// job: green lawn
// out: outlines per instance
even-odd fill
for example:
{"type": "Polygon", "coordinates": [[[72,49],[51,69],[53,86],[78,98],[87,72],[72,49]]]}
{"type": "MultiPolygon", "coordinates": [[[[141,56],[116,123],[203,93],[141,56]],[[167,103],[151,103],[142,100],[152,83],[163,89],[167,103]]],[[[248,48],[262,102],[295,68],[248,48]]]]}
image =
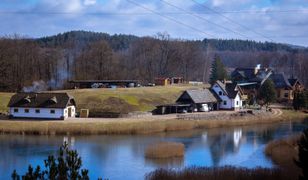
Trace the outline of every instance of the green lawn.
{"type": "MultiPolygon", "coordinates": [[[[183,91],[187,89],[198,88],[202,88],[188,85],[182,85],[180,86],[165,86],[132,88],[105,89],[85,89],[69,90],[55,91],[58,92],[67,92],[75,98],[77,105],[78,110],[83,108],[90,109],[90,113],[94,115],[101,112],[122,113],[126,113],[134,111],[150,111],[154,109],[156,105],[170,103],[174,103],[177,98],[181,93],[183,91]]],[[[7,111],[7,105],[12,93],[0,93],[0,111],[7,111]]]]}

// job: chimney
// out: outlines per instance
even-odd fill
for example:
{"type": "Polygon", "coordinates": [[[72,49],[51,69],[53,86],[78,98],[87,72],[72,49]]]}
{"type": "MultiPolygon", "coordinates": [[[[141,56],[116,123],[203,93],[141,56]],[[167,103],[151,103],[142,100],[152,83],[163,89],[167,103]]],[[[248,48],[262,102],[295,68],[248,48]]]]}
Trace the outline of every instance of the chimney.
{"type": "Polygon", "coordinates": [[[257,64],[254,70],[254,74],[257,74],[261,67],[261,64],[257,64]]]}

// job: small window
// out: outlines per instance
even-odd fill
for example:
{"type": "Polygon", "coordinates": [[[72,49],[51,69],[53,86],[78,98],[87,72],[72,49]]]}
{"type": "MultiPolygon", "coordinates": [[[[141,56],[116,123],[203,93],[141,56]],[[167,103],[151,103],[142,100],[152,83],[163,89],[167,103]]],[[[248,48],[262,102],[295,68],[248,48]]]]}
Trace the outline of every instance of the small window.
{"type": "Polygon", "coordinates": [[[65,110],[65,113],[67,113],[67,110],[65,110]]]}
{"type": "Polygon", "coordinates": [[[286,92],[284,95],[285,98],[288,98],[289,96],[288,92],[287,94],[286,92]]]}
{"type": "Polygon", "coordinates": [[[24,109],[25,114],[26,113],[29,113],[29,109],[24,109]]]}
{"type": "Polygon", "coordinates": [[[50,110],[51,115],[52,114],[55,114],[55,110],[50,110]]]}
{"type": "Polygon", "coordinates": [[[239,101],[236,101],[236,105],[239,105],[239,101]]]}
{"type": "Polygon", "coordinates": [[[35,112],[36,113],[40,113],[40,109],[36,109],[35,112]]]}
{"type": "Polygon", "coordinates": [[[220,90],[219,93],[220,97],[222,94],[222,92],[220,90]]]}
{"type": "Polygon", "coordinates": [[[227,101],[223,101],[223,104],[226,105],[227,105],[227,101]]]}
{"type": "Polygon", "coordinates": [[[14,110],[15,113],[18,113],[18,109],[16,107],[14,110]]]}
{"type": "Polygon", "coordinates": [[[216,88],[218,88],[218,85],[213,86],[216,88]]]}

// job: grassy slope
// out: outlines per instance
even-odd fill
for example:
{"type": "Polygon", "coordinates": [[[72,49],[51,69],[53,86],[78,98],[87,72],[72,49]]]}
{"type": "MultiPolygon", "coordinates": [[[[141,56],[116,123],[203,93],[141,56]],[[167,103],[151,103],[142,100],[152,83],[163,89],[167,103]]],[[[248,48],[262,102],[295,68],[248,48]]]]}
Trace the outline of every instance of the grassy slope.
{"type": "MultiPolygon", "coordinates": [[[[78,110],[82,108],[90,109],[90,113],[108,112],[121,113],[125,113],[135,111],[149,111],[154,109],[156,105],[168,103],[174,103],[174,102],[180,94],[183,91],[187,89],[196,88],[188,85],[181,86],[152,87],[132,88],[105,89],[86,89],[72,90],[58,91],[61,92],[67,92],[75,98],[77,105],[78,110]]],[[[0,111],[7,111],[7,105],[12,93],[0,93],[0,111]]]]}
{"type": "Polygon", "coordinates": [[[14,94],[12,93],[1,93],[0,91],[0,113],[6,112],[8,111],[7,107],[8,101],[9,103],[10,97],[14,94]]]}

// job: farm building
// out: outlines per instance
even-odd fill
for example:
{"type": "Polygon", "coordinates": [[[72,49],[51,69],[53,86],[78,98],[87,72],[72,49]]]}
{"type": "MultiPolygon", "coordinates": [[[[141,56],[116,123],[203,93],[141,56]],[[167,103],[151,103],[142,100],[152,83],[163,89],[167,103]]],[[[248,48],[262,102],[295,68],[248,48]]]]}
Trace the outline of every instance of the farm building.
{"type": "Polygon", "coordinates": [[[10,116],[13,118],[24,118],[45,119],[65,119],[69,117],[75,117],[76,109],[76,104],[73,98],[66,93],[17,93],[11,97],[9,104],[8,104],[10,116]]]}
{"type": "Polygon", "coordinates": [[[75,88],[103,88],[120,87],[136,87],[140,85],[139,81],[137,80],[72,80],[68,82],[75,88]]]}
{"type": "Polygon", "coordinates": [[[181,77],[174,77],[168,78],[162,77],[160,78],[155,78],[154,81],[155,85],[162,86],[170,85],[175,84],[182,84],[184,83],[184,79],[181,77]]]}
{"type": "Polygon", "coordinates": [[[216,81],[211,88],[214,92],[221,100],[221,102],[219,104],[219,109],[234,110],[238,110],[242,108],[243,104],[244,97],[241,89],[240,86],[237,85],[237,83],[223,83],[220,81],[216,81]]]}
{"type": "Polygon", "coordinates": [[[179,113],[184,112],[205,112],[213,110],[218,108],[217,103],[221,100],[217,97],[215,97],[215,94],[208,89],[201,89],[199,90],[188,90],[184,91],[176,101],[176,104],[172,104],[166,105],[157,106],[156,113],[159,114],[179,113]]]}

